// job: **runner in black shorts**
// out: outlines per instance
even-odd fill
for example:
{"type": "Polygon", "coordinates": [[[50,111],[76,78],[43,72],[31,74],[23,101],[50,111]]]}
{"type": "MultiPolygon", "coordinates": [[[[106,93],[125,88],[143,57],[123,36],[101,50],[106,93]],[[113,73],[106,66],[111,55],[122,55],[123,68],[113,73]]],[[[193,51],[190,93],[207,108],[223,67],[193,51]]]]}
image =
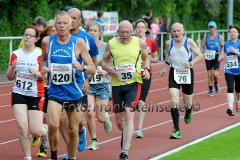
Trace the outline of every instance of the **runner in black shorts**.
{"type": "MultiPolygon", "coordinates": [[[[182,23],[175,23],[172,27],[172,32],[173,38],[167,42],[168,53],[166,57],[165,66],[166,67],[170,64],[169,79],[169,92],[171,100],[171,114],[173,121],[174,129],[169,138],[177,139],[181,138],[181,132],[179,126],[179,91],[182,86],[184,107],[186,108],[184,119],[185,123],[188,124],[192,121],[192,107],[193,103],[192,102],[193,94],[194,76],[192,66],[203,58],[203,56],[200,50],[197,46],[195,42],[191,39],[187,37],[184,37],[184,29],[182,23]],[[195,55],[193,59],[193,54],[195,55]]],[[[165,73],[166,69],[165,67],[160,73],[162,75],[165,73]]]]}
{"type": "MultiPolygon", "coordinates": [[[[137,105],[138,112],[139,110],[138,117],[138,124],[136,132],[136,138],[142,138],[144,137],[142,127],[143,127],[143,123],[147,109],[148,105],[145,104],[145,101],[149,91],[151,84],[151,74],[150,75],[150,79],[143,79],[143,85],[142,83],[141,93],[138,106],[137,105]]],[[[135,30],[136,36],[137,36],[146,42],[147,46],[147,50],[152,63],[154,63],[158,62],[159,58],[157,50],[158,50],[157,45],[155,41],[145,36],[145,34],[147,30],[147,23],[142,19],[135,21],[135,30]]],[[[149,72],[151,73],[151,72],[151,68],[149,72]]],[[[143,66],[142,68],[144,68],[143,66]]],[[[143,65],[144,67],[144,64],[143,65]]]]}
{"type": "Polygon", "coordinates": [[[209,89],[208,96],[214,96],[213,85],[214,82],[214,85],[216,93],[220,92],[220,87],[218,81],[219,74],[220,62],[218,61],[219,53],[221,53],[223,52],[223,48],[224,40],[221,35],[218,34],[216,30],[217,26],[215,22],[213,21],[212,21],[208,23],[209,33],[205,34],[202,41],[202,52],[204,53],[205,57],[205,61],[208,74],[208,85],[209,89]]]}

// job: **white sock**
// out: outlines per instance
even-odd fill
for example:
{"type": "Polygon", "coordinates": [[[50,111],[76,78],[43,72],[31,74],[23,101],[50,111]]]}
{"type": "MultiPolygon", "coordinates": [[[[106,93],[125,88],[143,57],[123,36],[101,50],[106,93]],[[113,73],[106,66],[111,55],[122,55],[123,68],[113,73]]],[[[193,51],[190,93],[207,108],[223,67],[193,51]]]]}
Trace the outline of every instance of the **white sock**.
{"type": "Polygon", "coordinates": [[[28,156],[29,157],[24,157],[24,160],[32,160],[32,157],[28,156]]]}
{"type": "Polygon", "coordinates": [[[233,110],[234,98],[234,94],[232,93],[227,93],[227,98],[228,108],[232,110],[233,110]]]}

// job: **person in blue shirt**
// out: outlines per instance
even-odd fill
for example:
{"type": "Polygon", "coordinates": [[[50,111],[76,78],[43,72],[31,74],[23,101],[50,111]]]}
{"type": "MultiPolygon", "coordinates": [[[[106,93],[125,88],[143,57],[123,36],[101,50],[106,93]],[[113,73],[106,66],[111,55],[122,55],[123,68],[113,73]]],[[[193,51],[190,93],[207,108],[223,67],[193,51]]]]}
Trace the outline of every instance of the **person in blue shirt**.
{"type": "Polygon", "coordinates": [[[104,24],[103,19],[103,12],[102,11],[98,11],[97,13],[97,17],[99,18],[95,19],[97,20],[95,21],[101,25],[102,33],[104,33],[104,26],[103,22],[104,24]]]}
{"type": "Polygon", "coordinates": [[[217,27],[216,22],[212,21],[208,23],[209,33],[205,34],[202,41],[202,52],[205,53],[205,61],[208,74],[208,85],[209,89],[208,96],[212,97],[213,95],[214,97],[213,84],[214,84],[215,89],[216,93],[219,93],[220,91],[220,87],[218,81],[219,73],[220,63],[218,60],[219,53],[223,52],[223,50],[224,40],[222,36],[217,33],[217,27]]]}
{"type": "Polygon", "coordinates": [[[226,41],[224,44],[224,54],[219,55],[219,61],[225,59],[224,70],[226,83],[227,85],[227,101],[228,105],[227,114],[230,116],[234,116],[234,112],[233,108],[234,104],[234,86],[235,84],[236,100],[236,109],[239,113],[240,109],[240,39],[238,38],[239,34],[239,28],[235,26],[231,26],[229,30],[230,40],[226,41]]]}
{"type": "MultiPolygon", "coordinates": [[[[72,19],[72,25],[70,31],[71,34],[77,37],[82,39],[85,43],[87,47],[89,54],[91,57],[93,62],[96,64],[96,57],[98,54],[98,49],[95,42],[94,38],[88,33],[81,29],[80,30],[81,22],[81,12],[79,9],[75,8],[71,8],[68,12],[72,19]]],[[[88,105],[87,101],[87,97],[89,89],[89,84],[91,76],[89,78],[87,74],[86,74],[82,72],[77,72],[78,75],[80,79],[82,78],[84,79],[83,84],[83,88],[82,88],[84,95],[84,96],[81,100],[82,107],[86,107],[85,108],[80,110],[80,112],[87,109],[88,105]]],[[[82,151],[85,150],[87,144],[86,135],[86,129],[84,126],[85,120],[83,119],[82,118],[79,124],[79,140],[78,151],[82,151]]],[[[60,130],[63,136],[65,141],[67,142],[69,138],[69,136],[66,131],[66,125],[67,127],[68,123],[66,120],[66,115],[64,112],[61,117],[61,125],[60,130]]],[[[84,65],[82,59],[78,59],[81,65],[84,65]]],[[[64,155],[63,159],[68,157],[67,156],[69,155],[64,155]]]]}
{"type": "Polygon", "coordinates": [[[69,136],[67,143],[67,147],[69,155],[69,159],[74,159],[76,156],[78,143],[78,127],[80,119],[80,115],[78,111],[80,106],[80,101],[83,96],[82,89],[83,79],[76,78],[78,75],[76,71],[77,70],[91,74],[95,73],[95,66],[92,60],[87,51],[87,48],[82,39],[76,37],[70,34],[70,29],[72,21],[71,18],[67,12],[62,11],[55,15],[55,27],[58,34],[48,37],[50,36],[45,37],[42,42],[42,49],[44,54],[44,58],[48,57],[47,58],[47,67],[42,67],[42,72],[46,74],[48,71],[48,108],[47,106],[49,133],[49,138],[51,153],[51,159],[56,160],[57,156],[58,134],[58,130],[60,126],[60,119],[62,111],[65,110],[67,114],[66,121],[69,121],[68,126],[66,126],[66,131],[69,136]],[[80,64],[77,60],[77,58],[85,62],[85,66],[80,64]]]}

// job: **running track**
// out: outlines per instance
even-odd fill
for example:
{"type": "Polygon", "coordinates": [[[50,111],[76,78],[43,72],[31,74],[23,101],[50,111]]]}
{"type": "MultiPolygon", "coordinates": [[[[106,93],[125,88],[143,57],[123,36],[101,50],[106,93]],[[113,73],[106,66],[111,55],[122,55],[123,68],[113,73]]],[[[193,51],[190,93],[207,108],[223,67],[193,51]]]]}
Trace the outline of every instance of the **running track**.
{"type": "MultiPolygon", "coordinates": [[[[226,113],[226,86],[222,67],[221,66],[220,77],[221,92],[213,97],[208,97],[207,94],[208,90],[207,83],[207,74],[205,68],[205,64],[203,63],[194,66],[195,75],[194,104],[200,103],[200,110],[192,112],[194,113],[192,124],[186,125],[183,121],[183,113],[180,113],[181,118],[180,125],[182,132],[182,139],[176,140],[169,139],[169,135],[172,130],[172,123],[170,113],[166,111],[160,112],[148,112],[145,119],[144,128],[144,139],[139,139],[133,138],[129,155],[130,160],[145,160],[158,155],[185,144],[235,123],[239,122],[240,115],[237,114],[233,117],[228,117],[226,113]]],[[[2,84],[0,87],[0,160],[10,159],[11,160],[23,160],[23,155],[20,146],[17,134],[16,122],[11,111],[11,98],[10,96],[11,84],[2,84]]],[[[111,118],[113,125],[113,132],[106,134],[101,124],[97,122],[97,137],[100,144],[99,150],[95,151],[86,151],[78,153],[78,159],[85,160],[118,160],[120,149],[120,132],[117,128],[115,121],[115,117],[111,112],[111,118]]],[[[153,64],[153,78],[151,87],[147,102],[149,104],[158,104],[162,107],[169,106],[170,102],[169,102],[167,74],[163,77],[159,76],[158,72],[162,65],[163,64],[153,64]]],[[[66,150],[62,140],[58,150],[59,155],[62,155],[66,150]]],[[[32,155],[36,155],[37,151],[37,147],[32,148],[32,155]]],[[[33,159],[42,159],[34,156],[33,159]]],[[[136,114],[135,114],[135,121],[137,118],[136,114]]]]}

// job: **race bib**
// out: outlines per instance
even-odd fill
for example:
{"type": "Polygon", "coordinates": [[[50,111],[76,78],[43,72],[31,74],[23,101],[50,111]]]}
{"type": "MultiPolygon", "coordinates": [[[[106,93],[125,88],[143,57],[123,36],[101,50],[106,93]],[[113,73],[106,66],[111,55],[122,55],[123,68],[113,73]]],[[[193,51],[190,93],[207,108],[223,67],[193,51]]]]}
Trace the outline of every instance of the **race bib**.
{"type": "Polygon", "coordinates": [[[22,72],[18,72],[17,76],[16,77],[15,85],[20,89],[22,90],[29,91],[33,90],[34,86],[36,86],[36,81],[34,77],[31,73],[22,72]]]}
{"type": "Polygon", "coordinates": [[[133,64],[121,64],[116,67],[116,68],[118,79],[121,81],[127,81],[132,79],[135,78],[136,72],[135,65],[133,64]]]}
{"type": "Polygon", "coordinates": [[[174,69],[174,79],[177,84],[191,84],[191,73],[189,68],[187,69],[174,69]]]}
{"type": "Polygon", "coordinates": [[[61,64],[51,63],[51,70],[50,68],[51,74],[51,80],[53,84],[57,85],[68,84],[72,83],[72,64],[61,64]]]}
{"type": "Polygon", "coordinates": [[[205,59],[208,60],[214,60],[215,59],[216,51],[212,50],[206,50],[205,55],[205,59]]]}
{"type": "Polygon", "coordinates": [[[239,67],[238,64],[238,57],[235,55],[231,55],[233,56],[227,56],[226,59],[225,68],[228,69],[238,68],[239,67]]]}
{"type": "Polygon", "coordinates": [[[103,82],[103,77],[96,72],[90,82],[90,84],[102,84],[103,82]]]}

